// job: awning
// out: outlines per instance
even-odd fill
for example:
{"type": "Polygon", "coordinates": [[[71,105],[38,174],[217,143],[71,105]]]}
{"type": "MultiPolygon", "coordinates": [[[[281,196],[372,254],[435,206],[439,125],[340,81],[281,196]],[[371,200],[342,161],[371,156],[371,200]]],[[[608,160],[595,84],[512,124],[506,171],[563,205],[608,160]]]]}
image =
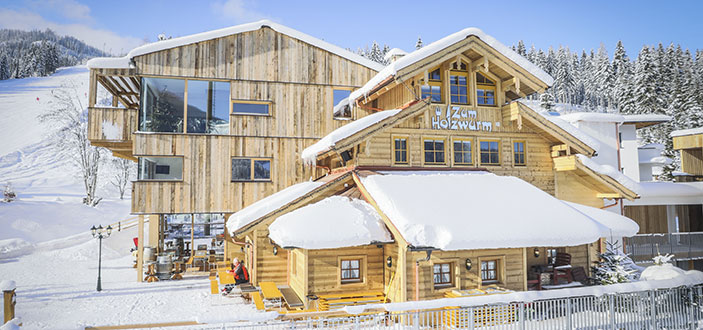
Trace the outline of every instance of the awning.
{"type": "Polygon", "coordinates": [[[325,249],[358,246],[379,243],[392,242],[391,237],[379,215],[373,207],[364,201],[343,196],[331,196],[316,203],[305,206],[281,216],[274,221],[269,227],[269,237],[278,245],[284,247],[295,247],[309,249],[325,249]]]}

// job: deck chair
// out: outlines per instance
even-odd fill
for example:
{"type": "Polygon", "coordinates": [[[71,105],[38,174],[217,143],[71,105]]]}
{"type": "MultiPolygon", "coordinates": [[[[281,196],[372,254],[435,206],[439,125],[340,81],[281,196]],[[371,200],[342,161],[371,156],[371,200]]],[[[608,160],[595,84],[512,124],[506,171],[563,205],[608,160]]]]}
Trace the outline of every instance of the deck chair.
{"type": "Polygon", "coordinates": [[[573,281],[571,261],[571,255],[567,253],[557,252],[556,258],[555,262],[553,266],[553,284],[558,286],[560,278],[565,278],[567,281],[567,283],[571,283],[573,281]]]}
{"type": "Polygon", "coordinates": [[[573,280],[581,283],[584,284],[588,285],[589,281],[589,279],[584,268],[584,267],[579,266],[573,268],[572,271],[573,280]]]}

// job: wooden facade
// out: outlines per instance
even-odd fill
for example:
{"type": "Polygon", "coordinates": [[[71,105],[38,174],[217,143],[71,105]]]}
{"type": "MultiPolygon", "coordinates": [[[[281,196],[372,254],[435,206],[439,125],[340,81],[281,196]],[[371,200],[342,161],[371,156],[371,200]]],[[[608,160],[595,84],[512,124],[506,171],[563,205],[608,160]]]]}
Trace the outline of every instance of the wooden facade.
{"type": "Polygon", "coordinates": [[[696,176],[703,176],[703,134],[699,133],[697,134],[693,134],[673,137],[673,146],[674,150],[678,150],[680,152],[681,162],[681,168],[683,172],[696,176]]]}

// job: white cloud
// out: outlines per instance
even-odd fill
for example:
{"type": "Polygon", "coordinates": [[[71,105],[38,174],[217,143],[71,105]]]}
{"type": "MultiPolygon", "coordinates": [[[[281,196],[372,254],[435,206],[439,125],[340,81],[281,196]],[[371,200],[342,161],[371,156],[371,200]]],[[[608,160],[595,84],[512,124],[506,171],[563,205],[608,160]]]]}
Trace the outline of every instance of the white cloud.
{"type": "Polygon", "coordinates": [[[94,21],[91,15],[89,7],[78,2],[74,0],[45,0],[43,1],[39,1],[37,5],[39,5],[46,9],[56,10],[59,14],[68,19],[85,23],[91,23],[94,21]]]}
{"type": "MultiPolygon", "coordinates": [[[[60,35],[65,35],[72,36],[83,41],[92,46],[110,53],[115,54],[125,53],[143,43],[141,39],[128,36],[122,36],[108,30],[98,29],[92,27],[86,24],[77,23],[71,24],[62,24],[49,21],[37,14],[25,11],[18,11],[0,8],[0,28],[4,28],[26,30],[39,29],[37,30],[51,29],[60,35]]],[[[89,8],[82,12],[78,11],[75,13],[79,16],[89,15],[89,8]]]]}
{"type": "Polygon", "coordinates": [[[214,13],[226,19],[231,19],[235,21],[234,23],[250,22],[266,18],[268,17],[250,8],[248,4],[243,0],[225,0],[227,1],[213,3],[212,6],[214,13]]]}

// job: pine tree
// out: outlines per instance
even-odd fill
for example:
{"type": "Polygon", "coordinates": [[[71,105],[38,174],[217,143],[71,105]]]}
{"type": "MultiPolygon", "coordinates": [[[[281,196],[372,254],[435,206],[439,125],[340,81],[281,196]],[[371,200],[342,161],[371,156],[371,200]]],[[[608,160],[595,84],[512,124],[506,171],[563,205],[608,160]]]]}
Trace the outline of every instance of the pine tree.
{"type": "Polygon", "coordinates": [[[557,53],[556,58],[555,82],[552,88],[553,88],[557,103],[573,103],[573,97],[575,89],[575,82],[573,76],[572,76],[570,51],[566,48],[560,47],[557,53]]]}
{"type": "Polygon", "coordinates": [[[9,63],[5,54],[2,54],[2,56],[0,56],[0,80],[5,80],[10,78],[10,70],[9,63]]]}
{"type": "Polygon", "coordinates": [[[415,46],[416,49],[419,49],[423,47],[423,42],[420,36],[418,36],[418,39],[415,46]]]}
{"type": "Polygon", "coordinates": [[[526,48],[524,42],[521,40],[519,40],[516,50],[517,53],[522,56],[525,57],[527,56],[526,48]]]}
{"type": "Polygon", "coordinates": [[[617,242],[613,242],[607,241],[606,252],[599,255],[600,261],[594,266],[592,268],[593,279],[596,284],[604,285],[630,282],[637,279],[638,275],[638,270],[634,268],[634,263],[628,256],[621,252],[621,250],[617,242]]]}
{"type": "Polygon", "coordinates": [[[614,84],[614,79],[607,50],[603,44],[601,44],[593,63],[595,71],[593,88],[596,100],[596,105],[605,109],[612,103],[612,91],[614,84]]]}

